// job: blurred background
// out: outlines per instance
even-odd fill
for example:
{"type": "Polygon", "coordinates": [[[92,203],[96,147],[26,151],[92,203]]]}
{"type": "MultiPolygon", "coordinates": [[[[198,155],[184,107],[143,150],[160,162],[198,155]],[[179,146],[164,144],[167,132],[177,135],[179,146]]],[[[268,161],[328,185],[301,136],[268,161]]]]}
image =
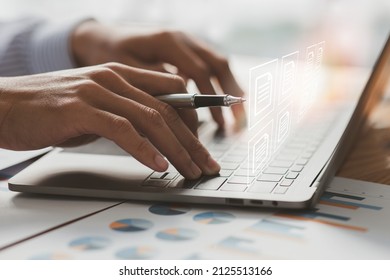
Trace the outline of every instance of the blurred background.
{"type": "Polygon", "coordinates": [[[51,20],[68,20],[75,17],[94,17],[102,21],[113,23],[155,25],[163,27],[183,30],[193,33],[214,44],[219,50],[228,54],[237,54],[254,55],[266,57],[279,57],[297,50],[322,41],[326,41],[326,63],[364,66],[372,63],[390,30],[390,0],[274,0],[270,1],[248,0],[89,0],[68,0],[64,1],[42,0],[0,0],[0,19],[4,20],[31,15],[47,18],[51,20]]]}

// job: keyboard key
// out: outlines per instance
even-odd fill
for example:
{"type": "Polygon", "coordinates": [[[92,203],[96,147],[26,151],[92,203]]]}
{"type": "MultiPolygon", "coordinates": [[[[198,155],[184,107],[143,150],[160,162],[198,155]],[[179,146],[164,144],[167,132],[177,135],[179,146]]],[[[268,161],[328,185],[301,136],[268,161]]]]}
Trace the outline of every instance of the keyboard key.
{"type": "Polygon", "coordinates": [[[157,187],[164,188],[169,182],[170,181],[166,181],[159,179],[160,180],[151,179],[147,179],[149,180],[144,181],[143,185],[146,186],[153,187],[157,187]]]}
{"type": "Polygon", "coordinates": [[[301,150],[299,149],[288,148],[284,148],[280,153],[280,155],[285,155],[298,156],[301,152],[301,150]]]}
{"type": "Polygon", "coordinates": [[[242,176],[257,177],[261,172],[261,170],[254,170],[253,173],[251,169],[249,169],[241,168],[237,170],[234,174],[234,175],[238,176],[242,176]]]}
{"type": "Polygon", "coordinates": [[[230,177],[232,175],[233,171],[231,170],[220,170],[219,175],[221,177],[230,177]]]}
{"type": "Polygon", "coordinates": [[[227,191],[244,192],[246,190],[247,186],[246,184],[231,184],[227,183],[222,186],[219,191],[227,191]]]}
{"type": "Polygon", "coordinates": [[[178,174],[177,172],[154,172],[150,177],[150,179],[156,179],[171,180],[175,178],[178,174]]]}
{"type": "Polygon", "coordinates": [[[292,161],[285,161],[279,160],[275,160],[274,162],[273,160],[269,166],[276,167],[291,167],[293,163],[292,161]]]}
{"type": "Polygon", "coordinates": [[[200,181],[198,180],[190,180],[186,179],[181,175],[179,175],[168,187],[172,188],[176,188],[191,189],[200,181]]]}
{"type": "Polygon", "coordinates": [[[210,151],[210,154],[214,159],[222,157],[224,154],[224,152],[220,151],[210,151]]]}
{"type": "Polygon", "coordinates": [[[308,161],[309,160],[301,158],[299,159],[295,162],[295,164],[300,165],[306,165],[308,161]]]}
{"type": "Polygon", "coordinates": [[[221,159],[221,162],[240,163],[245,159],[246,159],[246,156],[225,156],[225,157],[221,159]]]}
{"type": "Polygon", "coordinates": [[[273,182],[265,182],[257,181],[249,188],[248,192],[261,193],[271,193],[274,188],[276,187],[277,183],[273,182]]]}
{"type": "Polygon", "coordinates": [[[236,176],[246,176],[253,175],[252,172],[251,173],[249,169],[243,169],[239,168],[241,169],[236,170],[234,174],[236,176]]]}
{"type": "Polygon", "coordinates": [[[300,150],[305,148],[306,147],[306,143],[288,143],[287,146],[290,149],[298,149],[300,150]]]}
{"type": "Polygon", "coordinates": [[[279,160],[294,161],[297,159],[297,155],[293,154],[283,154],[285,153],[278,155],[276,159],[279,160]]]}
{"type": "Polygon", "coordinates": [[[290,170],[296,172],[301,172],[303,170],[304,166],[300,165],[295,165],[291,167],[290,170]]]}
{"type": "Polygon", "coordinates": [[[297,172],[289,172],[286,176],[285,178],[288,179],[296,179],[298,177],[299,173],[297,172]]]}
{"type": "Polygon", "coordinates": [[[288,187],[291,186],[294,181],[295,180],[289,179],[284,179],[280,184],[280,186],[288,187]]]}
{"type": "Polygon", "coordinates": [[[263,168],[264,168],[265,163],[264,162],[258,163],[260,162],[252,162],[244,161],[240,167],[242,169],[247,169],[257,171],[255,172],[259,171],[263,168]]]}
{"type": "Polygon", "coordinates": [[[151,176],[149,177],[152,179],[159,179],[163,178],[166,172],[153,172],[151,176]]]}
{"type": "Polygon", "coordinates": [[[288,170],[288,168],[274,167],[270,167],[266,168],[263,172],[265,174],[277,174],[284,175],[288,170]]]}
{"type": "Polygon", "coordinates": [[[300,156],[304,159],[310,159],[312,157],[313,153],[311,152],[305,152],[300,156]]]}
{"type": "Polygon", "coordinates": [[[217,143],[213,144],[210,148],[209,146],[209,151],[214,152],[212,151],[216,151],[227,152],[225,151],[229,150],[230,146],[229,144],[220,143],[217,143]]]}
{"type": "Polygon", "coordinates": [[[311,152],[314,153],[318,148],[318,146],[316,145],[310,145],[306,150],[307,152],[311,152]]]}
{"type": "Polygon", "coordinates": [[[240,176],[235,176],[228,179],[228,183],[233,184],[251,184],[255,178],[254,177],[240,176]]]}
{"type": "Polygon", "coordinates": [[[226,181],[226,178],[222,177],[205,177],[207,178],[203,178],[201,182],[195,188],[195,189],[206,190],[218,190],[222,184],[226,181]]]}
{"type": "Polygon", "coordinates": [[[242,163],[240,169],[251,169],[253,167],[253,163],[251,162],[246,161],[242,163]]]}
{"type": "Polygon", "coordinates": [[[222,162],[221,164],[220,162],[221,169],[234,170],[235,170],[239,167],[239,163],[232,163],[222,162]]]}
{"type": "Polygon", "coordinates": [[[275,182],[279,182],[283,177],[283,175],[273,174],[263,174],[256,180],[258,181],[262,181],[275,182]]]}
{"type": "Polygon", "coordinates": [[[175,178],[178,174],[177,172],[168,172],[170,173],[166,173],[166,175],[162,178],[165,180],[171,180],[175,178]]]}
{"type": "Polygon", "coordinates": [[[247,148],[243,149],[238,149],[236,148],[231,151],[230,151],[225,155],[228,156],[234,156],[247,157],[247,148]]]}
{"type": "Polygon", "coordinates": [[[168,169],[164,172],[174,172],[178,173],[178,172],[173,165],[170,164],[168,167],[168,169]]]}
{"type": "Polygon", "coordinates": [[[286,187],[278,187],[276,188],[275,189],[274,194],[285,194],[287,192],[288,188],[286,187]]]}

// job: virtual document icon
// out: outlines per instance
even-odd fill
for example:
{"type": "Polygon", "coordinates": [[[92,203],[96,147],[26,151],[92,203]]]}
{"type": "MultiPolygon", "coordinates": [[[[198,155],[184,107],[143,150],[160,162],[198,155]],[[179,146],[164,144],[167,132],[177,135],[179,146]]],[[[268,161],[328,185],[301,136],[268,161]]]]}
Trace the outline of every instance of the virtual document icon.
{"type": "Polygon", "coordinates": [[[308,75],[314,74],[310,71],[312,71],[314,67],[314,58],[315,46],[312,46],[307,49],[306,66],[306,74],[310,74],[308,75]]]}
{"type": "Polygon", "coordinates": [[[281,72],[282,70],[281,77],[281,89],[279,95],[279,105],[284,102],[290,102],[292,97],[293,92],[295,87],[296,80],[296,76],[298,64],[298,59],[299,53],[298,51],[285,56],[283,56],[282,61],[281,72]]]}
{"type": "Polygon", "coordinates": [[[290,113],[287,111],[282,114],[279,120],[278,135],[278,142],[282,142],[286,137],[288,133],[290,124],[290,113]]]}
{"type": "Polygon", "coordinates": [[[269,139],[269,135],[268,134],[264,134],[254,145],[253,154],[254,164],[258,163],[260,164],[267,158],[268,154],[269,139]]]}
{"type": "Polygon", "coordinates": [[[299,115],[299,120],[303,117],[309,109],[311,105],[314,100],[315,88],[315,53],[316,45],[311,45],[313,46],[308,47],[306,53],[306,57],[305,68],[304,72],[302,89],[301,102],[300,110],[299,115]]]}
{"type": "Polygon", "coordinates": [[[272,86],[272,81],[273,79],[271,74],[270,73],[266,73],[256,78],[256,86],[255,84],[256,90],[255,111],[255,116],[259,115],[262,111],[266,110],[271,104],[272,86]]]}
{"type": "Polygon", "coordinates": [[[324,46],[325,42],[321,42],[317,44],[317,52],[315,64],[316,71],[319,71],[320,68],[322,63],[323,58],[324,46]]]}
{"type": "Polygon", "coordinates": [[[274,112],[275,100],[276,100],[275,95],[277,91],[277,87],[276,83],[278,70],[278,60],[273,60],[250,69],[249,90],[249,96],[248,105],[249,109],[248,120],[248,129],[250,130],[256,127],[259,123],[265,119],[274,112]]]}
{"type": "Polygon", "coordinates": [[[306,56],[306,59],[304,75],[304,79],[303,83],[304,83],[303,87],[309,89],[309,95],[313,89],[314,80],[315,60],[315,55],[316,45],[313,45],[307,48],[306,56]]]}
{"type": "Polygon", "coordinates": [[[292,91],[294,83],[294,77],[295,63],[294,61],[290,61],[284,65],[284,69],[283,84],[282,95],[285,95],[292,91]]]}
{"type": "Polygon", "coordinates": [[[273,140],[272,142],[273,130],[273,121],[270,121],[268,124],[263,123],[260,127],[262,128],[256,131],[253,131],[253,135],[248,142],[248,175],[252,176],[260,170],[265,167],[270,158],[270,153],[273,148],[272,146],[273,140]]]}

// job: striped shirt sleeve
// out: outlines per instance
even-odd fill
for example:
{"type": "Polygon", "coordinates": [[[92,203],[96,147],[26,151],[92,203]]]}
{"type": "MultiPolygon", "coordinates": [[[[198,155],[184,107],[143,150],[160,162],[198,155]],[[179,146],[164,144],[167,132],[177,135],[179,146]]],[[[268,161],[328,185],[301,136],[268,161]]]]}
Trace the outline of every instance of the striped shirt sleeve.
{"type": "Polygon", "coordinates": [[[75,67],[70,47],[70,37],[73,30],[81,21],[76,21],[65,24],[53,24],[40,19],[27,18],[9,22],[0,22],[0,76],[16,76],[34,74],[71,68],[75,67]]]}

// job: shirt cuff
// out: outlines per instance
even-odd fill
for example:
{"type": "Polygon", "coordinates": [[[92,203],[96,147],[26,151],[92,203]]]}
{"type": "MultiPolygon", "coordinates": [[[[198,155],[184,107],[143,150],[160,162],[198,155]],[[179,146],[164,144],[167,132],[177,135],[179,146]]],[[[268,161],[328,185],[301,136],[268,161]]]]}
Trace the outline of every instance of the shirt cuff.
{"type": "Polygon", "coordinates": [[[71,36],[74,30],[80,23],[91,19],[84,19],[82,20],[75,21],[66,24],[42,23],[34,32],[31,39],[30,60],[29,58],[30,66],[30,73],[34,74],[59,70],[68,69],[76,67],[71,48],[71,36]]]}

